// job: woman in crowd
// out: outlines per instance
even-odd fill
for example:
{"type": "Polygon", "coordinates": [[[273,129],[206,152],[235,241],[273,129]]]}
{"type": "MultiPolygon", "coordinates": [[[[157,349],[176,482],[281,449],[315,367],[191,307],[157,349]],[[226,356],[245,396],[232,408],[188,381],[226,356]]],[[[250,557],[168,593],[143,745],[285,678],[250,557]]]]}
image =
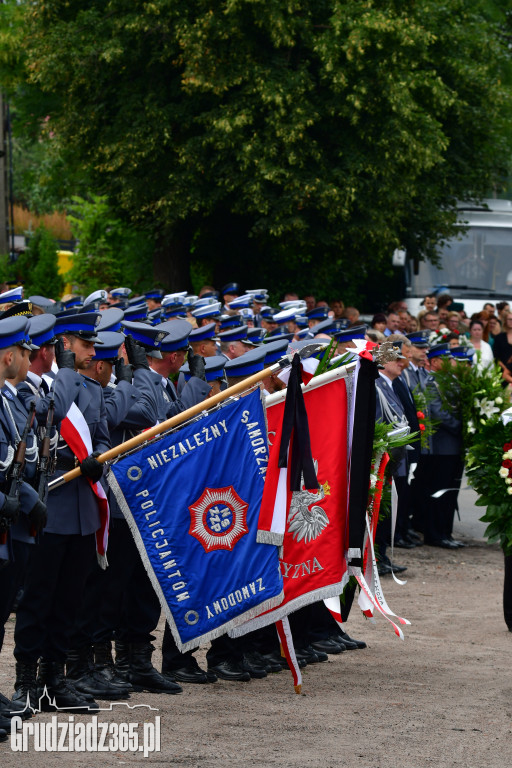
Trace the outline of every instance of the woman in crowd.
{"type": "Polygon", "coordinates": [[[475,349],[475,353],[473,357],[473,362],[480,370],[493,364],[494,360],[493,351],[489,343],[484,340],[484,324],[482,320],[478,319],[473,319],[470,324],[470,342],[475,349]]]}
{"type": "Polygon", "coordinates": [[[501,366],[503,373],[504,386],[507,384],[512,384],[512,312],[508,311],[504,316],[503,329],[501,333],[497,334],[494,340],[493,350],[494,356],[501,366]]]}
{"type": "Polygon", "coordinates": [[[385,314],[381,313],[376,313],[372,319],[371,328],[382,333],[383,333],[387,326],[387,319],[385,314]]]}
{"type": "Polygon", "coordinates": [[[493,347],[495,338],[502,330],[501,324],[499,320],[496,316],[491,316],[488,321],[488,329],[489,333],[488,342],[492,348],[493,347]]]}

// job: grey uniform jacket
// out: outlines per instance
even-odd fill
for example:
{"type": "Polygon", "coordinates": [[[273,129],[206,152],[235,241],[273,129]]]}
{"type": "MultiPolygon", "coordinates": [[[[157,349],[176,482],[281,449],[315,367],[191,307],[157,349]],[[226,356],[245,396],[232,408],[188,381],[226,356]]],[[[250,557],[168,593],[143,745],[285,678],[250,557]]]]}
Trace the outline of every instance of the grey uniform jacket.
{"type": "MultiPolygon", "coordinates": [[[[54,423],[59,424],[66,415],[73,401],[82,413],[90,430],[93,451],[105,452],[111,447],[107,423],[105,404],[101,387],[98,382],[68,369],[61,369],[55,378],[54,393],[55,410],[54,423]]],[[[48,522],[44,532],[62,534],[76,534],[87,535],[95,532],[100,526],[100,519],[96,498],[86,478],[80,477],[49,492],[47,504],[48,510],[48,522]]],[[[37,400],[36,415],[39,423],[45,425],[51,394],[37,400]]],[[[60,438],[57,451],[57,457],[71,461],[76,457],[64,441],[60,438]]],[[[66,470],[57,470],[50,480],[64,474],[66,470]]],[[[18,388],[20,395],[26,390],[20,384],[18,388]]]]}
{"type": "Polygon", "coordinates": [[[404,369],[400,377],[403,382],[407,385],[412,393],[417,388],[420,390],[424,389],[429,375],[425,369],[419,368],[415,370],[410,366],[408,368],[404,369]]]}
{"type": "Polygon", "coordinates": [[[435,376],[431,374],[427,380],[426,389],[432,399],[429,404],[429,415],[431,419],[438,422],[437,428],[433,435],[429,438],[429,447],[427,451],[428,455],[457,455],[462,453],[462,425],[460,420],[457,415],[446,410],[443,407],[442,399],[435,381],[435,376]]]}
{"type": "MultiPolygon", "coordinates": [[[[26,460],[24,470],[24,481],[20,490],[20,514],[17,522],[11,526],[10,531],[12,539],[28,543],[35,543],[35,538],[30,533],[30,525],[28,515],[38,499],[37,492],[30,483],[34,479],[36,474],[38,453],[37,448],[37,438],[32,428],[27,436],[26,460]]],[[[15,438],[17,443],[18,435],[22,434],[27,422],[28,412],[23,401],[6,386],[1,390],[16,426],[15,438]]],[[[11,418],[3,409],[6,422],[11,418]]]]}
{"type": "MultiPolygon", "coordinates": [[[[23,481],[20,490],[20,502],[21,514],[17,523],[10,527],[5,542],[0,544],[0,560],[12,560],[11,538],[22,541],[33,542],[34,540],[29,534],[28,514],[36,503],[38,496],[33,487],[28,482],[23,481]]],[[[3,488],[8,470],[8,451],[10,446],[15,447],[17,440],[16,432],[8,416],[5,412],[3,405],[0,401],[0,461],[4,466],[0,466],[0,488],[3,488]]],[[[0,490],[0,510],[5,500],[4,490],[0,490]]],[[[14,408],[10,408],[17,425],[19,417],[14,412],[14,408]]],[[[23,428],[27,420],[25,416],[23,428]]]]}
{"type": "Polygon", "coordinates": [[[157,395],[158,421],[162,422],[171,417],[203,401],[211,388],[208,383],[196,377],[192,377],[184,386],[179,396],[174,384],[169,381],[164,385],[161,375],[152,370],[153,375],[160,386],[157,395]]]}
{"type": "MultiPolygon", "coordinates": [[[[112,446],[117,446],[129,439],[141,430],[154,426],[158,420],[157,398],[158,390],[161,386],[160,381],[156,381],[153,372],[143,369],[139,369],[134,372],[133,385],[123,382],[113,386],[109,385],[103,389],[105,400],[108,423],[112,446]]],[[[111,517],[123,519],[123,515],[114,496],[104,478],[102,482],[106,491],[110,507],[111,517]]]]}

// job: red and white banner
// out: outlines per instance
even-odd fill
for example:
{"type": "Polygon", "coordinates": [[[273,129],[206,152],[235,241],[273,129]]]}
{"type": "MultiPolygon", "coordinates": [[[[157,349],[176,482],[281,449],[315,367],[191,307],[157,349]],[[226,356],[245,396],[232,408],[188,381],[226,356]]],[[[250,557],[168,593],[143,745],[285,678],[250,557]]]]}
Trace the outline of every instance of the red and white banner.
{"type": "MultiPolygon", "coordinates": [[[[82,413],[76,404],[72,403],[66,416],[61,423],[60,434],[80,462],[92,453],[93,449],[91,436],[89,428],[82,413]]],[[[109,507],[105,492],[100,482],[94,483],[91,479],[86,478],[91,486],[92,490],[96,497],[100,516],[100,527],[96,534],[96,546],[99,562],[102,567],[106,567],[106,554],[108,541],[109,519],[109,507]]]]}
{"type": "Polygon", "coordinates": [[[320,488],[316,490],[304,489],[289,495],[286,486],[286,471],[277,467],[276,454],[279,450],[284,408],[284,402],[280,397],[276,403],[270,396],[267,412],[270,452],[266,483],[269,503],[262,507],[259,530],[264,541],[270,534],[276,537],[282,534],[282,553],[280,563],[284,584],[284,600],[279,606],[259,616],[229,634],[237,636],[277,621],[303,606],[341,593],[348,578],[345,552],[347,545],[348,468],[347,425],[347,389],[344,377],[326,374],[315,378],[303,389],[308,419],[312,455],[320,488]]]}

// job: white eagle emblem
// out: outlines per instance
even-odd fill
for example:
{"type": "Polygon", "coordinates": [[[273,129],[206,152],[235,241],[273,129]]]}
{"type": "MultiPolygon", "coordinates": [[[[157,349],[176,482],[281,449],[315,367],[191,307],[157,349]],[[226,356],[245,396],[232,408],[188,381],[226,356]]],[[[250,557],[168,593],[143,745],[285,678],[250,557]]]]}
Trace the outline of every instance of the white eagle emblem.
{"type": "MultiPolygon", "coordinates": [[[[301,491],[293,492],[287,521],[288,525],[288,531],[292,534],[292,538],[298,541],[305,540],[306,544],[317,538],[329,524],[329,519],[325,511],[317,504],[325,498],[326,493],[325,486],[322,485],[318,491],[309,491],[304,489],[304,479],[302,475],[301,480],[301,491]]],[[[318,469],[318,461],[314,461],[315,472],[317,473],[318,469]]]]}
{"type": "Polygon", "coordinates": [[[189,533],[199,541],[207,552],[221,549],[232,550],[241,537],[249,532],[246,520],[246,515],[249,504],[241,499],[232,486],[215,489],[205,488],[201,495],[189,508],[191,519],[189,533]]]}

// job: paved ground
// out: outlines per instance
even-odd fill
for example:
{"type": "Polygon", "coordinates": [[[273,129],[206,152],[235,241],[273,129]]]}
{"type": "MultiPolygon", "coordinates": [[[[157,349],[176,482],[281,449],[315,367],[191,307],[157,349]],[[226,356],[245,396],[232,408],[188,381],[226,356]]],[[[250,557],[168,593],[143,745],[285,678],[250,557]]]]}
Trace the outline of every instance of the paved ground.
{"type": "Polygon", "coordinates": [[[459,507],[460,521],[456,518],[455,520],[454,531],[457,536],[467,537],[479,541],[484,541],[484,536],[486,525],[485,523],[480,522],[479,518],[483,515],[485,510],[481,507],[475,506],[475,501],[477,497],[474,491],[468,487],[465,475],[462,482],[462,489],[459,495],[459,507]]]}
{"type": "MultiPolygon", "coordinates": [[[[367,650],[348,652],[305,670],[303,696],[295,695],[288,672],[246,684],[217,683],[211,686],[186,686],[183,695],[171,697],[141,694],[132,697],[131,703],[146,703],[159,708],[162,726],[161,753],[147,757],[119,752],[101,755],[86,754],[12,753],[9,744],[0,745],[1,768],[71,766],[169,765],[184,768],[237,768],[241,766],[300,768],[509,768],[512,758],[512,682],[510,666],[512,638],[503,621],[501,607],[502,555],[498,547],[485,544],[470,490],[462,493],[462,522],[456,530],[470,545],[455,552],[424,547],[410,551],[396,550],[394,559],[408,566],[406,586],[399,586],[387,578],[383,585],[390,607],[413,622],[405,631],[405,642],[398,640],[383,619],[373,627],[354,609],[348,629],[354,636],[367,640],[367,650]]],[[[0,669],[0,690],[9,691],[13,681],[11,621],[0,669]]],[[[127,714],[119,708],[114,714],[104,713],[101,719],[141,721],[141,709],[127,714]]],[[[145,710],[143,718],[153,722],[154,714],[145,710]]],[[[50,715],[40,715],[36,721],[50,721],[50,715]]],[[[160,626],[157,645],[161,644],[162,630],[160,626]]]]}

